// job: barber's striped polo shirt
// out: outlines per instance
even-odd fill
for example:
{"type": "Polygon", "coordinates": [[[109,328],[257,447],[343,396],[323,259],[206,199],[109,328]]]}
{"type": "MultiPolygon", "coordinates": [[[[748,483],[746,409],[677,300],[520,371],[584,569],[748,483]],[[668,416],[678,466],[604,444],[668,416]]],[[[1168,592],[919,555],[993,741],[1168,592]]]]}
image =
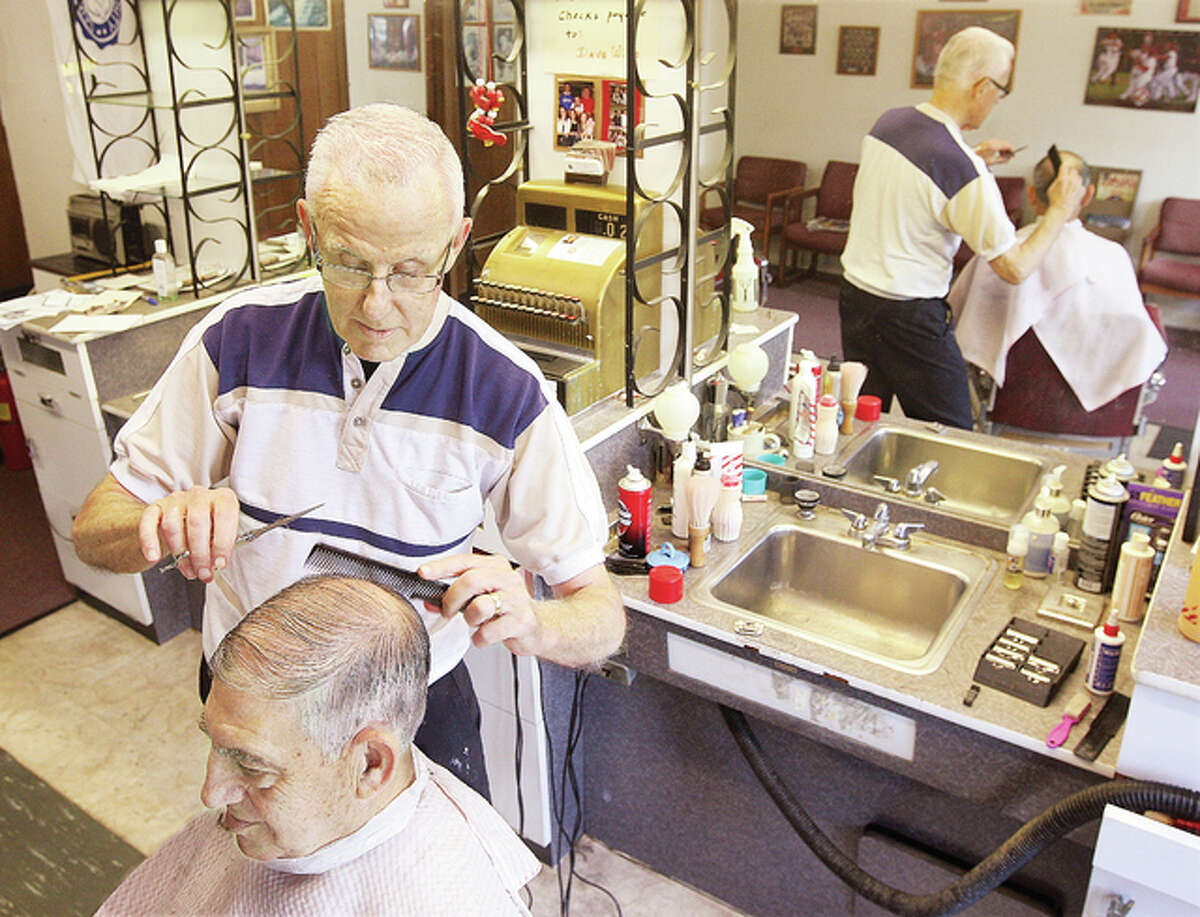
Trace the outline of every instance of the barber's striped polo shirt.
{"type": "Polygon", "coordinates": [[[410,570],[429,558],[467,551],[490,506],[510,557],[551,583],[563,582],[602,561],[607,521],[596,482],[568,420],[533,362],[473,313],[442,294],[429,329],[403,357],[380,364],[366,381],[360,362],[338,338],[329,321],[318,276],[239,293],[214,310],[190,332],[170,366],[116,440],[113,473],[123,485],[145,501],[194,485],[228,484],[240,498],[244,529],[322,502],[318,511],[235,551],[232,563],[207,590],[203,643],[207,654],[245,613],[302,575],[310,548],[321,542],[410,570]]]}
{"type": "Polygon", "coordinates": [[[866,292],[892,299],[943,298],[949,289],[954,257],[963,238],[974,251],[990,259],[1007,251],[1015,242],[1015,231],[1007,216],[998,187],[981,158],[967,145],[953,120],[927,102],[917,106],[889,110],[882,115],[862,143],[860,166],[855,182],[851,223],[842,263],[846,279],[866,292]]]}

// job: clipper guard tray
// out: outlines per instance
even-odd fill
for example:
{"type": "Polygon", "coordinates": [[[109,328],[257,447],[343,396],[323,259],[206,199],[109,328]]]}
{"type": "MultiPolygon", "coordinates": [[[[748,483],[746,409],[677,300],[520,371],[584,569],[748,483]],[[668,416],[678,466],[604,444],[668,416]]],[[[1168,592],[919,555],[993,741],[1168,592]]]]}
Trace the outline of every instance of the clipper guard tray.
{"type": "Polygon", "coordinates": [[[1042,707],[1047,706],[1061,683],[1076,665],[1085,646],[1085,641],[1014,616],[992,642],[979,660],[974,675],[975,681],[1042,707]]]}

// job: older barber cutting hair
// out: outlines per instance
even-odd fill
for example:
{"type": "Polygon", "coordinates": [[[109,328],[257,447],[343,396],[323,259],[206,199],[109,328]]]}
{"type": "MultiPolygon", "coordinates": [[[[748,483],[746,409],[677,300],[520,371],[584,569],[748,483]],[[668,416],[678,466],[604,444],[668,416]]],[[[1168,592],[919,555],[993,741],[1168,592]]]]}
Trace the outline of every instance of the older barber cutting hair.
{"type": "Polygon", "coordinates": [[[938,58],[929,102],[884,112],[864,140],[853,195],[852,219],[842,263],[844,279],[838,296],[844,358],[866,363],[870,372],[862,393],[880,396],[886,410],[895,394],[907,416],[967,428],[973,425],[966,366],[951,329],[951,313],[945,299],[951,280],[954,256],[963,240],[1007,283],[1019,283],[1036,268],[1082,198],[1084,188],[1073,168],[1064,167],[1048,189],[1049,207],[1035,231],[1018,241],[988,164],[1008,160],[1014,152],[1010,142],[990,139],[972,150],[961,133],[980,127],[1011,86],[1014,52],[1011,42],[982,27],[967,27],[950,38],[938,58]]]}
{"type": "Polygon", "coordinates": [[[226,635],[212,659],[214,682],[199,725],[212,742],[202,794],[205,805],[221,812],[200,815],[133,871],[99,911],[101,915],[184,913],[223,914],[528,914],[517,892],[541,867],[492,807],[444,769],[430,762],[411,742],[424,711],[430,645],[423,624],[411,606],[381,588],[360,580],[328,577],[301,581],[264,603],[226,635]]]}
{"type": "Polygon", "coordinates": [[[314,140],[299,217],[320,274],[237,293],[209,313],[186,337],[171,365],[115,440],[116,461],[80,511],[72,534],[84,561],[119,572],[135,572],[186,550],[179,571],[207,583],[202,644],[207,657],[247,611],[307,573],[314,547],[329,547],[437,579],[453,579],[439,609],[447,624],[430,615],[434,672],[453,671],[433,684],[418,745],[486,795],[476,702],[461,657],[469,645],[497,644],[573,667],[599,661],[618,647],[625,626],[621,598],[602,564],[608,522],[596,481],[567,419],[536,366],[520,350],[442,291],[442,278],[460,252],[472,224],[463,215],[463,173],[455,150],[437,125],[404,107],[379,102],[333,116],[314,140]],[[473,553],[472,542],[490,506],[506,551],[523,568],[515,571],[507,558],[473,553]],[[321,508],[248,544],[234,545],[239,531],[320,503],[321,508]],[[553,597],[534,601],[525,581],[535,574],[552,587],[553,597]]]}

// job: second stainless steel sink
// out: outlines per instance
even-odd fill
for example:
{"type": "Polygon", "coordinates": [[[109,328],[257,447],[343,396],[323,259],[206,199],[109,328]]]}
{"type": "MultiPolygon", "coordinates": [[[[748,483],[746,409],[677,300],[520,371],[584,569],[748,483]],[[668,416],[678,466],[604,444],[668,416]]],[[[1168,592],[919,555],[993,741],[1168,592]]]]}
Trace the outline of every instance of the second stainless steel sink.
{"type": "Polygon", "coordinates": [[[943,498],[937,505],[940,510],[1007,525],[1017,522],[1031,505],[1047,466],[1037,458],[1001,447],[956,437],[952,434],[883,425],[871,430],[862,441],[850,443],[841,461],[847,471],[842,483],[883,492],[878,478],[891,479],[899,483],[905,482],[910,472],[928,462],[937,462],[937,468],[925,482],[943,498]]]}
{"type": "Polygon", "coordinates": [[[765,619],[774,625],[862,658],[915,674],[925,674],[938,668],[997,565],[982,553],[915,535],[910,551],[866,550],[857,539],[847,537],[845,521],[826,510],[812,523],[772,525],[750,549],[711,571],[694,593],[700,601],[765,619]]]}

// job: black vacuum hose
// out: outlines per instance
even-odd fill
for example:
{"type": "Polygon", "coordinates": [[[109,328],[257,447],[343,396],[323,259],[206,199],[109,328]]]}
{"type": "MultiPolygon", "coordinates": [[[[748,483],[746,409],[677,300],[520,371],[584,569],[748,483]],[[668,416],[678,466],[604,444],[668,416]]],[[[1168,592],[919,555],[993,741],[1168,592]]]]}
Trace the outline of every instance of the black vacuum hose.
{"type": "Polygon", "coordinates": [[[1046,845],[1079,826],[1098,818],[1109,803],[1136,811],[1156,810],[1184,819],[1200,820],[1200,792],[1149,781],[1119,780],[1086,788],[1054,804],[1025,825],[976,866],[942,890],[926,894],[914,894],[895,889],[861,869],[825,835],[789,791],[766,758],[743,713],[721,705],[721,712],[741,751],[764,789],[806,844],[831,871],[862,896],[898,915],[906,917],[938,917],[957,913],[982,898],[1037,855],[1046,845]]]}

